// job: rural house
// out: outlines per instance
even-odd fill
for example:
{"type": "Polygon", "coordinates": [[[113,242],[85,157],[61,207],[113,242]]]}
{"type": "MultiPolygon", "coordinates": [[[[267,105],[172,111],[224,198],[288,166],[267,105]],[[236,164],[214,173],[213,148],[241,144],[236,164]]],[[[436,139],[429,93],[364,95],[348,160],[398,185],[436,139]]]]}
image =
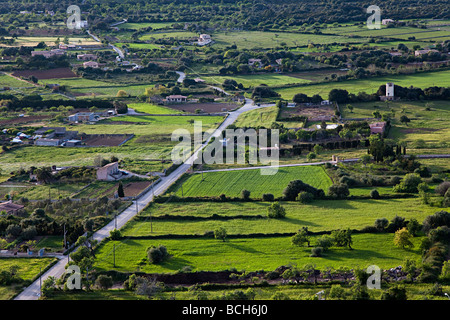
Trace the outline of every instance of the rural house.
{"type": "Polygon", "coordinates": [[[118,162],[114,162],[106,165],[97,169],[97,180],[100,180],[111,181],[120,179],[122,177],[122,173],[119,170],[118,166],[118,162]]]}
{"type": "Polygon", "coordinates": [[[99,63],[95,61],[86,61],[88,62],[84,62],[83,65],[84,68],[90,67],[93,68],[99,68],[99,63]]]}
{"type": "Polygon", "coordinates": [[[93,122],[98,121],[99,117],[99,116],[92,112],[80,112],[69,116],[68,119],[71,122],[93,122]]]}
{"type": "Polygon", "coordinates": [[[424,55],[422,54],[427,54],[431,52],[440,52],[434,49],[424,49],[422,50],[415,50],[414,55],[415,53],[416,58],[418,56],[424,55]]]}
{"type": "Polygon", "coordinates": [[[40,146],[58,146],[61,144],[62,140],[57,138],[38,138],[40,139],[36,139],[34,144],[40,146]]]}
{"type": "Polygon", "coordinates": [[[199,46],[207,45],[208,44],[212,42],[211,36],[207,34],[200,34],[200,35],[197,42],[199,46]]]}
{"type": "Polygon", "coordinates": [[[383,135],[385,130],[386,124],[386,122],[377,122],[369,124],[371,134],[379,134],[383,135]]]}
{"type": "Polygon", "coordinates": [[[99,57],[97,55],[93,54],[78,54],[77,57],[78,60],[88,61],[91,60],[95,60],[99,57]]]}
{"type": "Polygon", "coordinates": [[[168,103],[176,103],[187,102],[187,97],[182,95],[170,95],[166,97],[165,102],[168,103]]]}
{"type": "Polygon", "coordinates": [[[9,214],[15,215],[21,210],[25,207],[22,205],[12,203],[11,199],[10,201],[2,202],[0,204],[0,212],[6,212],[6,214],[11,215],[9,214]]]}
{"type": "Polygon", "coordinates": [[[49,51],[44,50],[40,51],[32,51],[31,54],[33,57],[36,56],[41,55],[47,58],[59,55],[63,55],[66,53],[62,50],[58,49],[54,49],[49,51]]]}

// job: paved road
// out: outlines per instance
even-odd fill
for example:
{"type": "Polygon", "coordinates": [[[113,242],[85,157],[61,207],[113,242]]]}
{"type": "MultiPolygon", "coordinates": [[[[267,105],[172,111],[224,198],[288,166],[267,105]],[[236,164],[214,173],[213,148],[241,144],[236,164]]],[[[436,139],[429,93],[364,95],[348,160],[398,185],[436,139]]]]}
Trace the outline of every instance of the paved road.
{"type": "MultiPolygon", "coordinates": [[[[230,112],[228,116],[206,141],[199,147],[193,153],[188,159],[169,175],[161,178],[160,182],[155,186],[153,190],[151,189],[137,200],[137,206],[135,201],[107,225],[93,234],[92,238],[100,242],[109,236],[110,232],[116,228],[119,229],[123,226],[149,203],[153,200],[154,195],[159,195],[163,193],[176,181],[185,173],[189,170],[201,151],[210,141],[214,137],[219,137],[225,128],[235,122],[238,117],[241,113],[255,109],[267,107],[273,105],[262,105],[260,106],[254,105],[252,100],[246,99],[245,105],[236,111],[230,112]]],[[[34,282],[15,298],[15,300],[35,300],[39,298],[40,286],[40,279],[38,279],[34,282]]],[[[43,282],[47,277],[52,276],[59,278],[65,272],[65,266],[68,260],[66,256],[41,276],[43,282]]]]}
{"type": "Polygon", "coordinates": [[[178,71],[174,71],[179,75],[179,79],[178,77],[177,82],[182,83],[185,78],[186,78],[186,74],[184,72],[178,71]]]}

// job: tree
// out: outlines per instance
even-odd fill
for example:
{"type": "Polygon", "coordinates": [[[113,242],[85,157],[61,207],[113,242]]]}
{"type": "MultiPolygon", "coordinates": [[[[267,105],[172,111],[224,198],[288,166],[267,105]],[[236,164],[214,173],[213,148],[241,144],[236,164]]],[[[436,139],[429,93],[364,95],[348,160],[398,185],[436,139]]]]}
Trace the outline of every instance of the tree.
{"type": "Polygon", "coordinates": [[[304,204],[309,203],[313,201],[314,197],[311,193],[304,191],[303,191],[298,194],[297,199],[298,201],[304,204]]]}
{"type": "Polygon", "coordinates": [[[350,193],[349,190],[348,185],[343,183],[337,183],[339,184],[334,184],[329,187],[328,191],[328,195],[332,197],[339,198],[344,198],[348,197],[350,193]]]}
{"type": "Polygon", "coordinates": [[[121,181],[120,180],[117,191],[118,197],[123,197],[125,196],[124,191],[123,185],[121,181]]]}
{"type": "Polygon", "coordinates": [[[309,154],[308,152],[307,159],[309,161],[310,161],[316,158],[317,157],[316,153],[312,152],[310,152],[309,154]]]}
{"type": "Polygon", "coordinates": [[[300,246],[304,246],[305,242],[309,248],[310,244],[310,241],[308,235],[308,231],[307,227],[304,227],[291,238],[291,242],[293,245],[300,246]]]}
{"type": "Polygon", "coordinates": [[[315,154],[319,154],[325,149],[320,145],[316,144],[315,146],[314,144],[313,150],[315,154]]]}
{"type": "Polygon", "coordinates": [[[354,107],[350,104],[347,104],[347,108],[352,114],[353,112],[354,107]]]}
{"type": "Polygon", "coordinates": [[[214,231],[214,235],[216,239],[223,240],[221,241],[225,242],[227,236],[227,232],[225,228],[221,227],[214,231]]]}
{"type": "Polygon", "coordinates": [[[409,232],[413,237],[417,235],[420,231],[421,230],[421,226],[417,219],[413,218],[408,222],[407,227],[407,228],[409,232]]]}
{"type": "Polygon", "coordinates": [[[406,115],[402,115],[400,118],[400,122],[406,125],[410,122],[410,120],[406,115]]]}
{"type": "Polygon", "coordinates": [[[352,250],[351,246],[353,242],[352,243],[351,230],[349,229],[345,230],[338,230],[332,231],[331,236],[334,240],[334,244],[339,247],[347,247],[352,250]]]}
{"type": "Polygon", "coordinates": [[[391,300],[396,301],[407,300],[407,297],[406,290],[404,287],[397,285],[394,286],[390,288],[382,294],[381,300],[391,300]]]}
{"type": "Polygon", "coordinates": [[[124,90],[118,90],[117,95],[116,93],[116,97],[121,97],[119,98],[123,97],[126,97],[128,95],[126,91],[124,90]]]}
{"type": "Polygon", "coordinates": [[[406,193],[417,193],[418,191],[418,187],[422,182],[422,180],[418,174],[414,173],[410,173],[405,175],[401,182],[393,187],[393,191],[395,192],[406,193]]]}
{"type": "Polygon", "coordinates": [[[341,89],[332,89],[329,93],[329,99],[327,99],[331,101],[335,101],[338,103],[345,103],[349,101],[349,94],[347,90],[341,89]]]}
{"type": "Polygon", "coordinates": [[[408,228],[403,228],[401,229],[396,231],[394,237],[394,245],[395,245],[404,249],[407,247],[411,248],[414,247],[414,246],[410,239],[412,238],[412,236],[407,229],[408,228]]]}
{"type": "Polygon", "coordinates": [[[268,217],[271,218],[283,218],[286,216],[286,212],[285,208],[280,205],[279,202],[275,202],[270,205],[267,210],[268,212],[268,217]]]}

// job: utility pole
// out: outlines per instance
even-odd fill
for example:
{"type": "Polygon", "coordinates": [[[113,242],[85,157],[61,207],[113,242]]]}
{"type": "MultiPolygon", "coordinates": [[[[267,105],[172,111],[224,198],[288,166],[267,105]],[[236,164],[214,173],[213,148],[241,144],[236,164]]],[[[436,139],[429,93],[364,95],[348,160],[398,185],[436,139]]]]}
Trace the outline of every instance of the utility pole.
{"type": "Polygon", "coordinates": [[[138,208],[138,202],[137,197],[135,201],[136,201],[136,213],[137,215],[139,211],[138,208]]]}
{"type": "Polygon", "coordinates": [[[117,229],[117,213],[115,213],[114,221],[115,225],[115,229],[117,229]]]}
{"type": "Polygon", "coordinates": [[[115,243],[113,246],[113,267],[115,268],[116,267],[115,260],[115,243]]]}

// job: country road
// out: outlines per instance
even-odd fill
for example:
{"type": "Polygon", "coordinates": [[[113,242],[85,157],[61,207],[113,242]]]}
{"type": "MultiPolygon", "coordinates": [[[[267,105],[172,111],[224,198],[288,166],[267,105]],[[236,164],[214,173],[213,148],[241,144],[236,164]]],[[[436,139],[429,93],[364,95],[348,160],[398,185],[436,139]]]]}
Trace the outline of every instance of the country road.
{"type": "MultiPolygon", "coordinates": [[[[234,123],[240,114],[246,111],[272,106],[273,104],[260,106],[254,105],[252,100],[246,99],[245,104],[240,108],[229,113],[227,117],[203,144],[195,150],[189,158],[175,170],[166,177],[162,177],[160,181],[155,185],[154,189],[151,189],[137,200],[133,201],[131,205],[123,211],[113,220],[108,224],[93,234],[91,238],[100,242],[109,236],[110,232],[117,226],[117,230],[122,227],[148,204],[152,201],[154,196],[161,195],[176,181],[185,173],[190,169],[200,152],[210,141],[213,137],[217,138],[228,126],[234,123]]],[[[39,278],[23,291],[15,297],[15,300],[38,300],[40,291],[40,283],[50,276],[58,278],[62,276],[65,270],[65,266],[69,258],[65,257],[60,259],[56,264],[47,271],[39,278]]]]}

